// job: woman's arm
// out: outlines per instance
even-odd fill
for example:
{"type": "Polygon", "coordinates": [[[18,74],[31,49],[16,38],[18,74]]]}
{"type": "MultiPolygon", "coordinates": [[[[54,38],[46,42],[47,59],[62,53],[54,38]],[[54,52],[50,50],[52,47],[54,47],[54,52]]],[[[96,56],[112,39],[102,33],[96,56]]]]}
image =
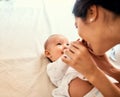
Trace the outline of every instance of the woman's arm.
{"type": "Polygon", "coordinates": [[[106,55],[98,56],[94,56],[96,55],[91,54],[93,59],[94,59],[98,67],[107,74],[115,79],[119,82],[120,82],[120,69],[114,67],[110,62],[106,55]]]}
{"type": "Polygon", "coordinates": [[[99,92],[100,90],[102,94],[106,97],[120,97],[120,89],[114,84],[109,80],[108,79],[105,75],[105,73],[101,70],[98,68],[94,68],[96,69],[92,71],[94,71],[93,74],[90,75],[90,74],[86,76],[93,85],[97,88],[98,88],[99,92]]]}
{"type": "MultiPolygon", "coordinates": [[[[97,65],[101,65],[101,63],[103,63],[104,62],[100,62],[100,64],[96,64],[98,63],[96,61],[85,46],[81,43],[77,41],[75,42],[74,42],[70,45],[70,49],[65,52],[68,57],[62,57],[62,59],[64,62],[68,64],[74,68],[79,72],[83,74],[90,82],[91,83],[97,88],[99,89],[102,94],[106,97],[120,97],[120,89],[115,85],[111,82],[110,82],[103,71],[99,68],[98,67],[97,65]]],[[[119,74],[116,75],[120,76],[119,74]]],[[[117,77],[116,77],[114,78],[119,78],[117,77]]],[[[104,64],[103,65],[104,67],[104,64]]]]}

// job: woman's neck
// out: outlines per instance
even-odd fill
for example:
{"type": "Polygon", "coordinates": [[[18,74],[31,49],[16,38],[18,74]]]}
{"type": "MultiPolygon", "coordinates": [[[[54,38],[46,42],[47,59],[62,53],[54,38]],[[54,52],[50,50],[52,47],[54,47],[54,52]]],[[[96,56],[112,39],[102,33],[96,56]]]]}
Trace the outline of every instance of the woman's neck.
{"type": "Polygon", "coordinates": [[[118,17],[119,16],[115,17],[112,21],[109,26],[112,33],[111,32],[112,36],[114,36],[112,40],[114,39],[116,41],[113,41],[117,44],[120,43],[120,25],[119,27],[120,23],[120,16],[118,17]]]}
{"type": "Polygon", "coordinates": [[[115,29],[114,27],[116,34],[116,39],[118,39],[118,43],[120,43],[120,15],[115,21],[114,25],[115,29]]]}

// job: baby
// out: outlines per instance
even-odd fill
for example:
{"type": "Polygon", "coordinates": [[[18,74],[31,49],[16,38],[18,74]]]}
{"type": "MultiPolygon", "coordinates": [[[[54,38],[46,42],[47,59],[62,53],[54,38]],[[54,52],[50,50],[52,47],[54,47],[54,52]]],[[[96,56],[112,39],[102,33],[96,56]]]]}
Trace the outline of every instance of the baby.
{"type": "Polygon", "coordinates": [[[76,71],[68,65],[63,62],[62,62],[61,58],[64,54],[65,49],[68,49],[69,47],[69,43],[68,39],[64,36],[59,34],[53,34],[47,39],[44,45],[45,52],[45,56],[49,59],[51,63],[50,62],[47,66],[47,73],[51,81],[57,88],[53,90],[52,95],[54,97],[103,97],[101,93],[92,85],[84,78],[84,76],[76,71]]]}

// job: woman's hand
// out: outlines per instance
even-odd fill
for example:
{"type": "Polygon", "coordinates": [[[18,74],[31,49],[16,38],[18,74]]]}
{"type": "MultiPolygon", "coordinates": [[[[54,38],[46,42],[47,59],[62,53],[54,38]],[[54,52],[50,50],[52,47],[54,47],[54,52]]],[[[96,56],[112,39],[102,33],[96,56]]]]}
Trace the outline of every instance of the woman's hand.
{"type": "Polygon", "coordinates": [[[68,64],[79,72],[83,74],[85,77],[89,77],[95,73],[99,68],[107,74],[111,76],[116,79],[116,80],[120,82],[120,70],[119,70],[114,67],[113,66],[109,61],[106,55],[105,54],[100,56],[96,55],[93,53],[91,51],[85,42],[84,43],[79,41],[75,41],[71,43],[70,48],[65,51],[65,54],[68,56],[63,57],[62,60],[66,63],[68,64]]]}
{"type": "Polygon", "coordinates": [[[95,70],[96,72],[97,67],[95,62],[92,57],[88,49],[84,46],[82,42],[78,41],[73,41],[75,42],[72,42],[69,48],[69,49],[66,50],[65,53],[67,56],[62,57],[62,59],[65,63],[69,64],[69,65],[77,70],[77,71],[81,73],[86,77],[90,75],[91,76],[94,72],[95,70]]]}

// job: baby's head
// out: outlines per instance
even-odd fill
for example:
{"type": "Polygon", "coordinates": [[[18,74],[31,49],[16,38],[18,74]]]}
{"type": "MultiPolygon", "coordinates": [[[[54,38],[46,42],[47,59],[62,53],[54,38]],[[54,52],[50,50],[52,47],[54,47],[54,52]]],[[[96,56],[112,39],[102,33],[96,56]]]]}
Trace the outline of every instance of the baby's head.
{"type": "Polygon", "coordinates": [[[44,45],[45,52],[45,56],[52,62],[55,61],[64,54],[64,50],[68,48],[69,44],[69,43],[68,39],[64,36],[60,34],[54,34],[50,36],[49,36],[44,45]]]}

